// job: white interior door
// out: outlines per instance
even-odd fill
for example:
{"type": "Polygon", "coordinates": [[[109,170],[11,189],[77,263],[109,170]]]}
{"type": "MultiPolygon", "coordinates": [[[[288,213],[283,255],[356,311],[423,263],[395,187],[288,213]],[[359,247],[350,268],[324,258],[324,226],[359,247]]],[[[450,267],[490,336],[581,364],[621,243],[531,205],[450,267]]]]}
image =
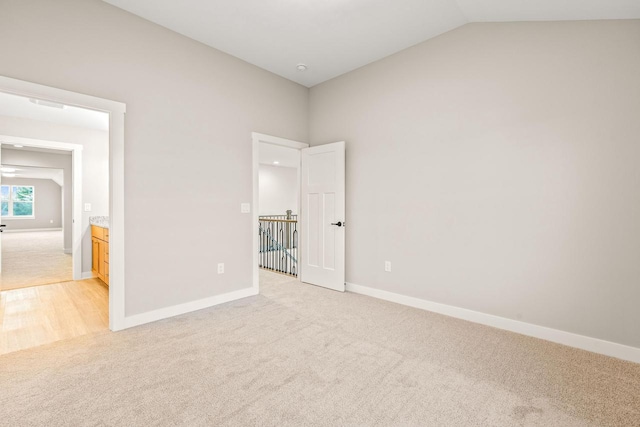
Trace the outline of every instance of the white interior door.
{"type": "Polygon", "coordinates": [[[302,239],[303,249],[301,253],[301,281],[339,291],[345,291],[345,141],[301,149],[302,158],[301,179],[302,177],[301,193],[302,239]]]}

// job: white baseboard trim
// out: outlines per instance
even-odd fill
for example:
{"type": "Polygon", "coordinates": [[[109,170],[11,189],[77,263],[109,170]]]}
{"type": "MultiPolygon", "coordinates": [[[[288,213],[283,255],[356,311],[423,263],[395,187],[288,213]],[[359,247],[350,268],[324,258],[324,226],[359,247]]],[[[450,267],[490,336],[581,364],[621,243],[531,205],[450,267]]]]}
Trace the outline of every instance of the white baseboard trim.
{"type": "Polygon", "coordinates": [[[346,290],[352,292],[408,306],[433,312],[521,334],[573,347],[584,350],[633,362],[640,363],[640,348],[633,347],[590,337],[497,316],[417,298],[350,283],[346,283],[346,290]]]}
{"type": "Polygon", "coordinates": [[[8,233],[27,232],[31,232],[50,231],[62,231],[62,228],[42,228],[22,229],[8,229],[6,228],[2,231],[8,233]]]}
{"type": "Polygon", "coordinates": [[[70,248],[64,248],[64,253],[66,254],[70,254],[72,253],[72,249],[70,248]]]}
{"type": "Polygon", "coordinates": [[[207,308],[258,294],[258,290],[252,287],[194,301],[135,315],[124,317],[124,329],[141,325],[187,313],[207,308]]]}
{"type": "Polygon", "coordinates": [[[86,279],[90,279],[94,277],[95,277],[92,272],[82,272],[81,274],[81,278],[82,280],[86,279]]]}

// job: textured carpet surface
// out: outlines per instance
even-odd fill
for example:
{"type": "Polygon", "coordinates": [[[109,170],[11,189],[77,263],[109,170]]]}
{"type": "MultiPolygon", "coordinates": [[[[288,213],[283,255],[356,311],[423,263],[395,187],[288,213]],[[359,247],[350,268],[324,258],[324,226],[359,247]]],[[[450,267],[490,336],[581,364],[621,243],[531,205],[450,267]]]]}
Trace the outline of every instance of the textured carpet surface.
{"type": "Polygon", "coordinates": [[[303,284],[282,276],[261,272],[261,295],[115,333],[98,333],[0,357],[0,426],[106,425],[267,426],[347,425],[362,426],[640,426],[640,365],[630,363],[355,294],[343,294],[303,284]]]}
{"type": "Polygon", "coordinates": [[[36,231],[30,232],[1,233],[2,245],[2,271],[0,275],[0,290],[7,290],[68,281],[72,280],[72,256],[63,252],[63,231],[36,231]]]}

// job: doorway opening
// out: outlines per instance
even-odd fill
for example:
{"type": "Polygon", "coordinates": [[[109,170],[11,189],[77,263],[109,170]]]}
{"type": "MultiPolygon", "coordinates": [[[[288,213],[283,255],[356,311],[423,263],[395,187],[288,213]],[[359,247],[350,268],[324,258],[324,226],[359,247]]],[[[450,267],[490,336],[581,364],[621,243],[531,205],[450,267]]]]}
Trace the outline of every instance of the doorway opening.
{"type": "Polygon", "coordinates": [[[1,354],[107,329],[108,325],[108,288],[99,280],[92,280],[90,236],[87,232],[92,212],[106,216],[109,210],[108,130],[109,114],[0,92],[0,157],[2,168],[0,187],[2,191],[0,249],[0,296],[3,300],[1,354]]]}
{"type": "Polygon", "coordinates": [[[300,183],[300,150],[293,148],[261,142],[259,142],[259,203],[258,207],[259,229],[259,267],[264,269],[298,278],[299,238],[298,222],[300,183]]]}
{"type": "Polygon", "coordinates": [[[64,282],[73,280],[72,229],[71,224],[64,222],[65,210],[64,201],[66,192],[71,191],[73,185],[71,176],[65,176],[64,169],[55,167],[33,166],[36,160],[43,158],[57,160],[71,168],[71,152],[53,150],[44,154],[24,148],[24,152],[8,148],[7,144],[1,144],[0,149],[0,158],[4,155],[0,177],[2,234],[0,234],[0,290],[4,291],[14,289],[64,282]],[[15,155],[25,156],[19,160],[15,155]]]}
{"type": "MultiPolygon", "coordinates": [[[[2,236],[15,232],[27,233],[12,238],[9,240],[27,239],[31,236],[30,232],[43,231],[57,231],[55,225],[59,224],[63,242],[62,247],[63,253],[71,255],[72,273],[69,280],[81,280],[83,276],[83,254],[87,249],[82,245],[83,227],[81,204],[83,199],[83,187],[88,187],[89,192],[96,193],[92,185],[83,185],[83,145],[79,144],[0,134],[0,159],[2,164],[6,166],[0,177],[3,192],[2,203],[2,236]],[[31,184],[24,186],[11,185],[16,179],[31,184]],[[27,198],[19,196],[19,191],[29,189],[27,198]],[[49,180],[61,186],[59,191],[50,185],[49,180]]],[[[6,131],[10,126],[13,134],[29,134],[38,125],[51,126],[42,122],[0,115],[0,128],[6,131]]],[[[1,247],[3,239],[0,239],[0,290],[10,290],[12,285],[2,273],[6,270],[10,271],[16,266],[7,263],[2,256],[4,252],[1,247]]],[[[27,272],[27,268],[32,270],[37,269],[37,265],[23,267],[25,280],[30,279],[33,286],[46,284],[46,278],[37,279],[37,271],[27,272]]],[[[104,176],[96,181],[108,182],[108,171],[103,171],[104,176]]],[[[0,112],[6,98],[0,92],[0,112]]],[[[51,132],[61,131],[53,125],[47,129],[51,132]]],[[[100,159],[86,159],[93,162],[100,159]]]]}
{"type": "Polygon", "coordinates": [[[253,287],[258,289],[260,280],[268,277],[273,281],[285,281],[300,277],[301,234],[299,221],[300,203],[300,169],[301,149],[308,147],[308,144],[253,132],[253,176],[254,180],[253,203],[254,250],[253,273],[253,287]]]}
{"type": "Polygon", "coordinates": [[[3,231],[0,237],[0,245],[5,242],[0,258],[0,303],[5,310],[0,310],[0,354],[89,333],[101,329],[119,330],[126,327],[124,307],[124,163],[123,158],[125,105],[120,103],[0,76],[0,162],[3,168],[2,196],[3,231]],[[93,224],[103,231],[99,237],[113,248],[104,250],[101,257],[103,277],[98,278],[93,260],[93,224]],[[22,324],[32,324],[37,330],[12,335],[6,331],[17,328],[22,324]],[[20,310],[7,310],[6,304],[22,303],[20,310]],[[31,318],[27,320],[11,317],[18,311],[31,318]],[[67,325],[67,330],[55,330],[56,322],[67,325]],[[17,336],[38,338],[29,343],[17,336]],[[10,282],[20,275],[24,278],[22,283],[10,282]],[[58,257],[59,264],[50,263],[52,257],[58,257]],[[62,317],[51,322],[50,315],[62,317]]]}
{"type": "Polygon", "coordinates": [[[294,276],[302,282],[344,292],[345,284],[345,141],[311,147],[303,143],[253,132],[253,213],[254,233],[253,286],[258,293],[261,268],[294,276]],[[289,209],[291,205],[297,206],[297,211],[289,209]]]}

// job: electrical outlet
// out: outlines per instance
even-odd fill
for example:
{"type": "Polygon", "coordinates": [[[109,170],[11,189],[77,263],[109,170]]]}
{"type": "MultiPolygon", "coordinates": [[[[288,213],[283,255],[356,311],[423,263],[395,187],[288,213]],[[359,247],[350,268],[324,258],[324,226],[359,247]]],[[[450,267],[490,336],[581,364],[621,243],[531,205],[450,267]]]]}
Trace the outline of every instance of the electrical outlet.
{"type": "Polygon", "coordinates": [[[250,203],[241,203],[241,213],[250,213],[251,211],[250,203]]]}
{"type": "Polygon", "coordinates": [[[219,274],[223,274],[224,272],[224,263],[218,263],[217,268],[217,273],[219,274]]]}
{"type": "Polygon", "coordinates": [[[50,224],[53,224],[54,222],[55,221],[51,219],[50,222],[50,224]]]}
{"type": "Polygon", "coordinates": [[[384,268],[386,272],[391,272],[391,262],[389,261],[385,261],[384,268]]]}

